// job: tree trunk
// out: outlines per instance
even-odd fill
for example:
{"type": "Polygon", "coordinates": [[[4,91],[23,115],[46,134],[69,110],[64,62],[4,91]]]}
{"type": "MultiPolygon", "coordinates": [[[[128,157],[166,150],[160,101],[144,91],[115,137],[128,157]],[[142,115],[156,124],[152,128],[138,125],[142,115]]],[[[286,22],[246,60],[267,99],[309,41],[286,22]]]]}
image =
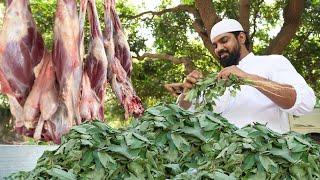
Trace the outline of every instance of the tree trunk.
{"type": "Polygon", "coordinates": [[[240,23],[243,27],[246,32],[249,33],[250,27],[249,21],[250,15],[250,4],[249,0],[240,0],[239,5],[240,6],[239,9],[240,9],[239,16],[239,21],[240,23]]]}

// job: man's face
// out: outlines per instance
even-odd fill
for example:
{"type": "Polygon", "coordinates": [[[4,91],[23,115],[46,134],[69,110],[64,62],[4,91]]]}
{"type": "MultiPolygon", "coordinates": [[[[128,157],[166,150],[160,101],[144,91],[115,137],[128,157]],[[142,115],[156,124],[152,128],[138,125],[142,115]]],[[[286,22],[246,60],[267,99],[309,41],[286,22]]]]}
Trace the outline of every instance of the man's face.
{"type": "Polygon", "coordinates": [[[230,33],[225,33],[216,37],[212,40],[214,48],[215,55],[217,56],[219,60],[221,65],[224,67],[226,67],[234,65],[238,65],[240,58],[240,45],[234,34],[230,33]]]}

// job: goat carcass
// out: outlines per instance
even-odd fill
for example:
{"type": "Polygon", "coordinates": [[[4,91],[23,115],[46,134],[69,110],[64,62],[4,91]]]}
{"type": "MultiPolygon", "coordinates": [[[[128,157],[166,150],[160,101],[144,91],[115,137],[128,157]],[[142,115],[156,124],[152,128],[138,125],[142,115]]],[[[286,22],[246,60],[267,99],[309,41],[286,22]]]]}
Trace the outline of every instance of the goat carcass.
{"type": "MultiPolygon", "coordinates": [[[[24,127],[24,123],[23,108],[22,108],[34,82],[35,76],[33,71],[35,66],[38,64],[43,57],[44,53],[44,43],[42,38],[36,27],[34,20],[33,20],[28,0],[11,0],[7,2],[7,6],[3,22],[3,27],[0,36],[0,74],[1,92],[8,95],[9,99],[11,113],[12,113],[15,119],[15,126],[18,131],[22,133],[25,132],[24,127]]],[[[29,135],[33,133],[30,131],[29,135]]]]}
{"type": "Polygon", "coordinates": [[[104,42],[106,52],[108,61],[108,80],[113,90],[121,104],[125,110],[125,118],[128,118],[129,114],[133,114],[135,116],[140,116],[144,110],[140,98],[136,94],[132,86],[130,79],[115,54],[115,46],[114,42],[120,41],[113,38],[118,38],[118,36],[114,36],[114,29],[113,22],[117,20],[111,15],[111,9],[114,8],[113,2],[110,0],[106,0],[104,5],[105,9],[105,18],[104,16],[105,21],[104,42]]]}
{"type": "Polygon", "coordinates": [[[88,17],[90,25],[91,35],[91,40],[89,49],[89,53],[86,60],[84,69],[85,73],[83,79],[82,87],[82,91],[83,97],[82,95],[80,112],[85,119],[92,119],[96,118],[102,120],[103,120],[104,112],[103,108],[104,104],[105,89],[107,82],[107,72],[108,64],[107,57],[105,53],[103,42],[103,38],[101,30],[97,11],[95,3],[95,0],[89,0],[88,7],[88,17]],[[96,97],[98,97],[99,103],[100,108],[97,108],[96,97]],[[86,107],[84,104],[88,105],[93,107],[86,107]],[[87,83],[87,77],[90,80],[87,83]],[[90,99],[90,103],[86,102],[90,99]],[[91,85],[88,87],[89,83],[91,85]]]}

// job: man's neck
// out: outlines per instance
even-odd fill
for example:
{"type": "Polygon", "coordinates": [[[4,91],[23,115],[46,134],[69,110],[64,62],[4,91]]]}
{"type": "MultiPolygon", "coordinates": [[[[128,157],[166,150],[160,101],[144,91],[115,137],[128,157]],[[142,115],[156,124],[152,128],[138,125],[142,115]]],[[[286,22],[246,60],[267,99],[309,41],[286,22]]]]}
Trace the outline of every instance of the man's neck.
{"type": "Polygon", "coordinates": [[[240,52],[240,56],[239,60],[240,58],[239,62],[250,53],[249,52],[246,48],[241,48],[240,52]]]}

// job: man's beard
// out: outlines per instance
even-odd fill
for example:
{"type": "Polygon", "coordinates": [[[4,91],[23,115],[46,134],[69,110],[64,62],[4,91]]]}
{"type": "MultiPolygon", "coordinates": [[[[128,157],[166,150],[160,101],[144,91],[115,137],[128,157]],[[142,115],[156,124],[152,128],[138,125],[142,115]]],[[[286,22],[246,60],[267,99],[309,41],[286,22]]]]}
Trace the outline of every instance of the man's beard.
{"type": "Polygon", "coordinates": [[[218,56],[220,61],[221,66],[226,67],[228,67],[234,65],[238,65],[240,57],[240,47],[238,44],[237,46],[234,50],[230,52],[226,49],[222,49],[222,50],[218,52],[218,56]],[[221,56],[223,53],[224,55],[224,53],[228,53],[228,56],[223,58],[222,60],[221,56]]]}

